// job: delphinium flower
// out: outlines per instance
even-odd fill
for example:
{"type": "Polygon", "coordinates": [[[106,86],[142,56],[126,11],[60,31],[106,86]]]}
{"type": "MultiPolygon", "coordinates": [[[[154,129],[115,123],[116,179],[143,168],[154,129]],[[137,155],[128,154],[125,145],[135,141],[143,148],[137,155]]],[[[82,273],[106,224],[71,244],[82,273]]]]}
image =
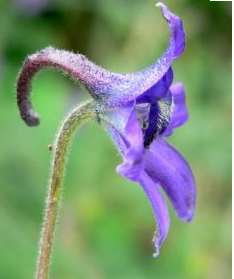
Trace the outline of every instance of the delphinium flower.
{"type": "Polygon", "coordinates": [[[48,201],[48,205],[39,259],[38,278],[46,278],[45,272],[48,268],[45,263],[51,250],[51,245],[58,209],[57,202],[60,196],[60,190],[64,165],[69,138],[76,126],[88,118],[92,118],[105,127],[123,158],[123,163],[117,167],[117,172],[129,179],[139,183],[146,194],[152,206],[157,224],[154,240],[155,248],[154,256],[158,256],[160,248],[168,233],[170,223],[167,205],[160,190],[164,190],[173,206],[179,218],[185,221],[191,221],[194,215],[196,195],[194,179],[192,172],[188,164],[178,151],[167,142],[166,138],[171,135],[174,129],[184,124],[188,118],[188,114],[185,102],[185,95],[182,83],[172,84],[173,79],[172,62],[181,55],[185,47],[185,35],[181,19],[170,11],[164,4],[158,2],[157,7],[161,8],[163,16],[167,20],[170,30],[170,40],[167,48],[161,57],[152,65],[138,72],[126,74],[115,73],[105,70],[91,62],[82,55],[49,47],[28,57],[21,70],[17,85],[17,99],[22,119],[30,126],[39,125],[39,118],[33,109],[30,99],[31,80],[38,71],[47,67],[58,69],[85,86],[92,96],[92,101],[74,109],[63,124],[56,143],[51,186],[48,201]],[[47,248],[50,251],[44,252],[47,248]]]}

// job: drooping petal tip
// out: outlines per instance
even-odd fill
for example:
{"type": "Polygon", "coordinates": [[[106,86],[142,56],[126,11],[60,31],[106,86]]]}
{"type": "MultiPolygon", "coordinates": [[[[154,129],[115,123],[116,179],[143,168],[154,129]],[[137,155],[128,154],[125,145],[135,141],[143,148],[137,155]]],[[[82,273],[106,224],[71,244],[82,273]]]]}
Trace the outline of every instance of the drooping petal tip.
{"type": "Polygon", "coordinates": [[[157,231],[156,231],[154,236],[152,240],[153,243],[155,248],[155,251],[152,255],[154,259],[158,257],[160,254],[160,244],[158,240],[157,231]]]}
{"type": "Polygon", "coordinates": [[[160,253],[157,249],[156,247],[156,251],[157,252],[153,253],[153,258],[157,258],[160,254],[160,253]]]}

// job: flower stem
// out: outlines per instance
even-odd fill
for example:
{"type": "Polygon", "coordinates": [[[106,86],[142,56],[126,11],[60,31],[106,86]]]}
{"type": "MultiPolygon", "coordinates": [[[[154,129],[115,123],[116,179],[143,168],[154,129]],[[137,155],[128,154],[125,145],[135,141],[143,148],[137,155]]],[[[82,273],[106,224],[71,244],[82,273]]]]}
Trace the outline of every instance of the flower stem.
{"type": "Polygon", "coordinates": [[[71,112],[66,119],[63,124],[59,132],[56,142],[55,146],[55,150],[52,169],[51,179],[49,189],[46,205],[46,210],[44,222],[40,244],[36,275],[36,279],[48,279],[53,240],[53,238],[56,226],[56,222],[58,217],[59,206],[61,195],[61,191],[64,174],[67,153],[70,141],[73,134],[77,126],[82,124],[87,120],[95,118],[95,113],[92,102],[88,102],[78,107],[71,112]]]}

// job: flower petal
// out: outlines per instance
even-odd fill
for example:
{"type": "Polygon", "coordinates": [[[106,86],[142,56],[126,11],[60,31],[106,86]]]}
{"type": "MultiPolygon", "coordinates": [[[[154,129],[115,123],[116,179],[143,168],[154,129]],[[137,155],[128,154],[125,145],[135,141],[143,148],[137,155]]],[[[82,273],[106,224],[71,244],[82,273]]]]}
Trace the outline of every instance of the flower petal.
{"type": "Polygon", "coordinates": [[[188,121],[188,111],[186,105],[185,98],[185,94],[184,89],[182,83],[174,83],[170,88],[171,93],[172,91],[172,95],[174,106],[171,118],[166,130],[163,135],[166,136],[170,136],[172,133],[174,128],[181,126],[188,121]]]}
{"type": "Polygon", "coordinates": [[[152,87],[144,92],[144,93],[137,97],[136,102],[139,103],[144,103],[148,102],[151,103],[159,100],[165,97],[172,83],[173,79],[173,71],[171,67],[170,67],[164,76],[152,87]]]}
{"type": "Polygon", "coordinates": [[[154,139],[165,131],[170,121],[171,114],[172,110],[172,95],[170,91],[171,90],[168,90],[167,95],[163,98],[156,102],[151,104],[150,109],[148,120],[148,125],[147,129],[144,130],[144,145],[147,149],[148,148],[154,139]]]}
{"type": "Polygon", "coordinates": [[[129,179],[136,181],[140,174],[143,169],[143,157],[144,151],[143,140],[143,136],[140,124],[136,117],[135,109],[135,105],[129,104],[128,106],[121,108],[113,110],[106,111],[105,113],[102,112],[99,116],[102,122],[111,136],[115,143],[120,153],[123,156],[124,162],[116,168],[117,172],[129,179]]]}
{"type": "Polygon", "coordinates": [[[153,208],[154,213],[157,224],[157,228],[154,239],[153,238],[155,246],[156,250],[156,252],[152,255],[156,258],[159,254],[159,250],[164,241],[167,236],[169,230],[170,224],[170,220],[168,212],[167,205],[164,198],[160,192],[157,186],[148,175],[146,172],[142,172],[139,182],[140,183],[150,202],[153,208]]]}
{"type": "Polygon", "coordinates": [[[124,155],[124,162],[120,165],[117,167],[116,171],[124,176],[129,179],[134,180],[132,181],[137,181],[137,180],[143,169],[143,157],[144,149],[143,140],[143,136],[140,124],[139,123],[136,116],[135,110],[134,108],[129,118],[125,128],[125,137],[129,146],[124,155]]]}
{"type": "Polygon", "coordinates": [[[170,39],[169,44],[166,50],[162,56],[153,64],[149,67],[139,72],[133,74],[129,74],[128,77],[133,77],[138,86],[135,90],[131,95],[135,97],[139,96],[148,90],[153,89],[153,86],[159,82],[162,78],[170,69],[173,60],[177,58],[181,55],[185,48],[185,35],[182,22],[180,18],[176,15],[170,12],[166,5],[158,2],[157,7],[161,8],[164,18],[168,21],[170,29],[170,39]]]}
{"type": "MultiPolygon", "coordinates": [[[[145,69],[141,71],[130,74],[126,74],[124,79],[122,81],[122,85],[118,83],[118,88],[114,88],[112,89],[113,94],[108,97],[108,103],[118,105],[133,100],[143,94],[150,89],[154,90],[154,86],[163,78],[170,68],[173,60],[177,58],[184,51],[185,45],[185,35],[182,22],[180,18],[176,15],[170,12],[168,8],[162,3],[158,3],[157,7],[161,8],[164,18],[168,21],[170,29],[170,41],[168,46],[162,57],[158,59],[155,63],[145,69]]],[[[164,98],[164,95],[160,96],[164,98]]],[[[113,85],[115,87],[114,82],[113,85]]]]}
{"type": "Polygon", "coordinates": [[[172,111],[172,94],[169,89],[171,85],[173,78],[173,72],[170,66],[167,72],[160,81],[151,88],[141,95],[136,99],[136,111],[139,122],[140,121],[141,125],[144,135],[144,145],[147,149],[151,143],[158,135],[163,133],[166,129],[169,123],[172,111]]]}
{"type": "Polygon", "coordinates": [[[185,35],[182,22],[180,18],[176,15],[170,12],[168,8],[162,3],[158,3],[157,7],[161,8],[164,17],[168,22],[170,29],[170,39],[169,44],[167,48],[162,57],[158,59],[155,63],[148,67],[138,72],[122,75],[115,79],[113,78],[112,84],[104,85],[106,86],[99,91],[104,92],[105,96],[103,99],[106,107],[116,105],[114,106],[118,106],[126,103],[135,99],[143,94],[150,95],[149,93],[155,92],[158,98],[164,97],[167,91],[156,91],[154,87],[155,85],[158,89],[157,83],[165,76],[167,83],[171,84],[172,79],[173,75],[171,68],[172,61],[182,54],[184,50],[185,46],[185,35]]]}
{"type": "Polygon", "coordinates": [[[166,5],[160,2],[155,5],[160,8],[161,8],[164,18],[168,21],[170,28],[171,33],[171,37],[169,45],[167,51],[169,51],[171,55],[171,59],[175,59],[181,55],[185,48],[185,34],[183,29],[183,25],[181,19],[176,15],[170,12],[170,11],[166,5]]]}
{"type": "Polygon", "coordinates": [[[155,182],[160,184],[167,194],[173,206],[177,213],[179,218],[183,220],[188,221],[192,220],[195,211],[196,195],[195,183],[194,179],[193,174],[188,164],[178,151],[176,150],[163,139],[159,136],[151,145],[149,150],[146,151],[145,156],[145,168],[147,173],[151,178],[155,182]]]}

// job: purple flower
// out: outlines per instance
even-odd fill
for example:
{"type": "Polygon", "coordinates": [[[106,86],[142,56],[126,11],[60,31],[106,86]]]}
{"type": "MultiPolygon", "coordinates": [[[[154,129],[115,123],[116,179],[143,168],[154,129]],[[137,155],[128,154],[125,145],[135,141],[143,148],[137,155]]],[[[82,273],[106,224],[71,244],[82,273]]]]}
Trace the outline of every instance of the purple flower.
{"type": "Polygon", "coordinates": [[[173,129],[184,124],[189,117],[185,103],[185,93],[181,83],[173,84],[173,72],[171,67],[172,61],[181,55],[185,47],[185,36],[181,19],[170,11],[164,4],[158,2],[157,7],[161,8],[163,15],[170,27],[170,39],[168,47],[160,59],[155,63],[143,70],[135,73],[123,74],[109,72],[94,64],[82,55],[55,49],[50,47],[28,57],[24,64],[20,74],[17,87],[18,95],[18,103],[22,117],[28,125],[33,126],[39,124],[39,118],[33,109],[29,98],[31,81],[34,75],[40,70],[46,67],[56,68],[63,71],[77,81],[81,83],[87,88],[94,100],[94,105],[98,122],[104,126],[112,138],[123,158],[123,163],[117,167],[117,172],[127,178],[139,183],[146,194],[153,208],[157,224],[157,229],[154,239],[156,251],[154,256],[159,255],[159,250],[168,233],[170,220],[166,203],[161,193],[161,188],[165,191],[180,219],[187,221],[191,221],[194,215],[196,195],[195,185],[192,172],[188,164],[178,151],[166,142],[165,138],[172,134],[173,129]]]}

